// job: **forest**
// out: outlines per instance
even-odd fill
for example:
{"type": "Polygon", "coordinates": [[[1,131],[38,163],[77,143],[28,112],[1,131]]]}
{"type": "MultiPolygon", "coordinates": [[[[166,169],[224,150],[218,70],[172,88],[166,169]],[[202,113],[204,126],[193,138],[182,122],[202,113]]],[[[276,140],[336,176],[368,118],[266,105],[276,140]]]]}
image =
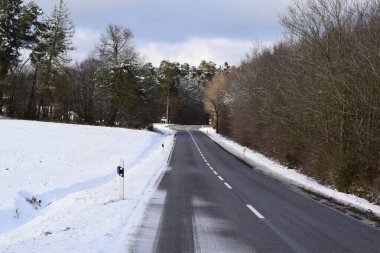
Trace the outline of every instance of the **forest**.
{"type": "Polygon", "coordinates": [[[217,74],[210,84],[206,87],[204,101],[209,112],[213,114],[217,131],[292,168],[297,169],[325,184],[347,193],[351,193],[380,204],[380,1],[308,0],[294,2],[280,19],[285,32],[284,38],[270,47],[265,47],[259,44],[254,45],[250,54],[237,69],[226,74],[217,74]]]}
{"type": "Polygon", "coordinates": [[[203,124],[208,122],[208,115],[204,109],[202,101],[204,85],[218,72],[228,72],[231,67],[226,63],[222,66],[218,66],[213,62],[204,60],[197,66],[164,60],[157,68],[142,59],[133,44],[133,32],[123,25],[109,24],[96,43],[91,54],[81,62],[73,63],[69,53],[75,49],[72,40],[75,30],[68,7],[63,0],[59,1],[52,12],[45,14],[35,2],[24,4],[22,0],[8,1],[0,1],[0,113],[8,117],[35,120],[54,121],[138,128],[144,128],[153,122],[159,122],[162,117],[168,118],[170,123],[191,124],[203,124]],[[26,61],[20,57],[28,51],[26,61]]]}

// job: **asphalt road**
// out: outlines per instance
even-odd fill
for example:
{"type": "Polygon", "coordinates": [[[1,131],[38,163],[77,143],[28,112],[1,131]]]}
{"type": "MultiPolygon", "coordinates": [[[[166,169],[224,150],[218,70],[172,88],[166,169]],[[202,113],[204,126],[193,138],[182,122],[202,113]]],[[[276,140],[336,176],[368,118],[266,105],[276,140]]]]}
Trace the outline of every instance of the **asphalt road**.
{"type": "Polygon", "coordinates": [[[291,189],[290,187],[279,182],[248,167],[222,149],[201,133],[197,131],[179,131],[169,168],[152,198],[145,215],[144,223],[129,250],[131,252],[283,252],[380,252],[380,231],[366,225],[291,189]]]}

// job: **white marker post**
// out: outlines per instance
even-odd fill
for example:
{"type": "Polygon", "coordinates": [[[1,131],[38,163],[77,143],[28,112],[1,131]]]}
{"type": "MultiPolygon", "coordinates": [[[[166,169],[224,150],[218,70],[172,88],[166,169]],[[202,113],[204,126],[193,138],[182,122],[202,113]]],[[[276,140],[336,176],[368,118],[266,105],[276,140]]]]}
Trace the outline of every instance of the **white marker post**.
{"type": "Polygon", "coordinates": [[[119,175],[119,196],[120,200],[124,200],[124,160],[122,159],[120,159],[120,161],[119,165],[117,169],[117,171],[119,175]]]}

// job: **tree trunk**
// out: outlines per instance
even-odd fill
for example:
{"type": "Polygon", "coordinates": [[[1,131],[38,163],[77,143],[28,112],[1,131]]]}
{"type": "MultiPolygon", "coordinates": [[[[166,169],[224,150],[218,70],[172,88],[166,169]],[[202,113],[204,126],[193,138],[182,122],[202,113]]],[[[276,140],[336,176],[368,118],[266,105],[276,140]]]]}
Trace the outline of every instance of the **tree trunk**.
{"type": "Polygon", "coordinates": [[[33,80],[31,91],[30,98],[28,105],[27,112],[27,118],[30,119],[34,119],[36,116],[36,114],[34,110],[33,111],[35,96],[35,92],[37,80],[38,68],[36,67],[34,75],[33,80]]]}
{"type": "Polygon", "coordinates": [[[169,121],[169,89],[167,92],[167,99],[166,104],[167,102],[166,109],[166,116],[167,124],[171,123],[169,121]]]}
{"type": "Polygon", "coordinates": [[[115,125],[115,123],[118,111],[117,109],[111,109],[111,116],[108,122],[108,125],[113,126],[115,125]]]}
{"type": "Polygon", "coordinates": [[[2,109],[3,107],[3,100],[4,86],[3,82],[0,82],[0,115],[4,114],[3,113],[2,109]]]}
{"type": "Polygon", "coordinates": [[[219,113],[216,112],[215,114],[216,116],[216,133],[219,133],[219,113]]]}
{"type": "Polygon", "coordinates": [[[0,73],[0,115],[4,114],[3,113],[3,109],[2,111],[3,105],[3,99],[5,87],[6,77],[6,73],[0,73]]]}
{"type": "Polygon", "coordinates": [[[38,119],[40,119],[41,115],[41,106],[42,102],[40,98],[40,101],[38,105],[37,118],[38,119]]]}

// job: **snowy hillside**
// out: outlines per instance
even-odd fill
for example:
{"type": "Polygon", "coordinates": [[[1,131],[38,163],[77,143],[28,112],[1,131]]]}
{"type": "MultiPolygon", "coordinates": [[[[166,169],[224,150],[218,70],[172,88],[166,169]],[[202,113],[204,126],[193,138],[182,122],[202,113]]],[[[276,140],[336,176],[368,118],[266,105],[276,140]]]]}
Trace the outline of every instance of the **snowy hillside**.
{"type": "Polygon", "coordinates": [[[173,141],[173,135],[169,135],[167,129],[165,135],[150,132],[125,129],[35,122],[1,119],[0,124],[0,195],[0,252],[65,252],[69,251],[82,252],[111,252],[110,247],[116,252],[122,249],[125,240],[139,219],[144,206],[144,202],[150,195],[156,181],[165,167],[173,141]],[[118,201],[118,177],[116,173],[116,167],[121,158],[125,160],[125,201],[118,201]],[[161,144],[165,144],[164,151],[161,144]]]}

